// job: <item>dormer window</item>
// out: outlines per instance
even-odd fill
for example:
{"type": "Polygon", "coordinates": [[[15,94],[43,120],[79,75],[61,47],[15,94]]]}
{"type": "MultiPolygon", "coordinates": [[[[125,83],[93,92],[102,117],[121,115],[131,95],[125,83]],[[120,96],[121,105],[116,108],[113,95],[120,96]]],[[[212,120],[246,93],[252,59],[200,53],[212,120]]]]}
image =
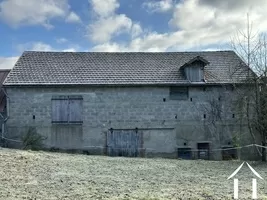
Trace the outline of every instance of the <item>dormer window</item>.
{"type": "Polygon", "coordinates": [[[204,69],[205,65],[209,64],[209,62],[202,58],[203,57],[197,56],[197,57],[191,60],[180,68],[183,70],[184,70],[185,78],[191,82],[205,82],[204,77],[204,69]]]}

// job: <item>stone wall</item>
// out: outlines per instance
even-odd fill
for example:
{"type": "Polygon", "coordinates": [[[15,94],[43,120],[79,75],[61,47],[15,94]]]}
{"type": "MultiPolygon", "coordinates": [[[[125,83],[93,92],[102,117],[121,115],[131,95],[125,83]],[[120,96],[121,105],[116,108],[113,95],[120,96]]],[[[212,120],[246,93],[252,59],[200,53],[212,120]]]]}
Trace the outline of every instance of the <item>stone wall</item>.
{"type": "MultiPolygon", "coordinates": [[[[47,148],[74,149],[87,151],[90,153],[100,154],[105,153],[106,141],[106,133],[110,128],[117,129],[137,129],[143,133],[143,148],[146,149],[145,155],[150,156],[159,155],[171,157],[177,157],[177,147],[189,147],[196,151],[198,142],[209,142],[212,149],[220,148],[224,145],[232,145],[233,135],[243,135],[239,145],[243,145],[254,143],[248,133],[244,120],[240,120],[242,116],[234,103],[238,95],[233,89],[219,86],[210,86],[206,88],[200,87],[189,87],[188,100],[170,100],[169,87],[105,87],[39,88],[7,88],[7,92],[9,97],[9,118],[7,123],[8,131],[7,137],[14,139],[20,139],[22,135],[26,133],[29,126],[33,126],[37,128],[37,132],[46,137],[45,144],[47,148]],[[51,123],[51,98],[55,95],[83,95],[83,125],[60,125],[51,123]],[[222,109],[219,120],[214,114],[214,104],[222,109]]],[[[221,160],[221,151],[215,151],[211,153],[211,159],[221,160]]],[[[10,146],[18,147],[20,144],[10,142],[10,146]]],[[[250,157],[246,152],[244,158],[250,157]]],[[[193,159],[197,157],[193,152],[193,159]]],[[[250,154],[253,157],[255,153],[250,154]]]]}

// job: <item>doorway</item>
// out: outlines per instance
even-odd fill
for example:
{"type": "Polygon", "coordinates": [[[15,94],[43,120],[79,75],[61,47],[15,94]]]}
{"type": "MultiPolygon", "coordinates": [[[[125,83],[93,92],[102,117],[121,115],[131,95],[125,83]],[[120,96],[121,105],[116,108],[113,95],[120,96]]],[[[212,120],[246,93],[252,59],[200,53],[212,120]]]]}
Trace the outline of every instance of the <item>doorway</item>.
{"type": "Polygon", "coordinates": [[[200,159],[209,160],[210,158],[210,144],[206,142],[200,142],[202,143],[197,143],[198,153],[198,159],[200,159]]]}

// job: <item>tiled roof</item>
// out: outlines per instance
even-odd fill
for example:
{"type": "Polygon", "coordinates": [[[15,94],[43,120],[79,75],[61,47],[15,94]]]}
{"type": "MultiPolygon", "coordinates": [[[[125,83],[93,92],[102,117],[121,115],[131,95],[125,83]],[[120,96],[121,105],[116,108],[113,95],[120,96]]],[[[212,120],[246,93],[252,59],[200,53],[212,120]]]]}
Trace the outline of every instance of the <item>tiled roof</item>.
{"type": "Polygon", "coordinates": [[[248,69],[242,62],[240,58],[232,51],[191,52],[171,52],[153,53],[135,52],[115,53],[93,52],[40,52],[26,51],[21,56],[9,74],[4,84],[5,86],[20,85],[64,85],[68,84],[95,85],[146,85],[155,84],[159,85],[172,84],[189,84],[188,80],[186,80],[180,67],[196,57],[199,56],[209,62],[205,67],[204,71],[206,83],[238,83],[245,79],[248,69]]]}
{"type": "Polygon", "coordinates": [[[0,87],[1,87],[5,79],[11,70],[9,69],[0,69],[0,87]]]}

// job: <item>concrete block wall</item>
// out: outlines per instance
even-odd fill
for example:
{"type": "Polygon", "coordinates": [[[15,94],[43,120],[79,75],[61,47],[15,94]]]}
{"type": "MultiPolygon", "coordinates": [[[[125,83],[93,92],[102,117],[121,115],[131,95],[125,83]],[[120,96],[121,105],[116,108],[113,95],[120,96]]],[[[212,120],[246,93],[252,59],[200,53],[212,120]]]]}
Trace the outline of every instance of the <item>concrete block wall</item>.
{"type": "MultiPolygon", "coordinates": [[[[251,143],[251,138],[246,134],[247,130],[244,124],[238,123],[238,116],[233,120],[232,113],[236,111],[231,107],[229,99],[235,99],[236,95],[234,91],[225,89],[219,86],[210,86],[204,91],[203,87],[189,87],[189,96],[187,100],[170,100],[169,93],[169,87],[146,87],[76,87],[68,88],[64,87],[58,88],[27,88],[23,87],[19,88],[7,88],[7,92],[9,99],[9,120],[7,121],[8,133],[7,137],[14,139],[20,139],[22,134],[25,134],[29,126],[35,126],[38,133],[46,137],[45,146],[66,149],[78,149],[90,151],[101,154],[105,152],[106,138],[106,133],[110,128],[117,129],[135,129],[136,127],[143,132],[143,146],[146,150],[146,155],[159,155],[171,157],[177,157],[177,147],[185,147],[184,143],[193,149],[197,149],[197,143],[201,141],[210,142],[212,148],[221,148],[222,145],[226,145],[231,141],[234,130],[242,131],[247,136],[240,145],[251,143]],[[54,95],[83,95],[83,125],[57,125],[51,123],[51,100],[54,95]],[[220,122],[216,121],[216,125],[211,123],[209,110],[211,98],[219,101],[223,109],[223,120],[220,122]],[[222,100],[217,99],[222,96],[222,100]]],[[[221,159],[221,152],[213,152],[210,159],[221,159]]],[[[16,144],[12,143],[11,146],[16,144]]]]}

